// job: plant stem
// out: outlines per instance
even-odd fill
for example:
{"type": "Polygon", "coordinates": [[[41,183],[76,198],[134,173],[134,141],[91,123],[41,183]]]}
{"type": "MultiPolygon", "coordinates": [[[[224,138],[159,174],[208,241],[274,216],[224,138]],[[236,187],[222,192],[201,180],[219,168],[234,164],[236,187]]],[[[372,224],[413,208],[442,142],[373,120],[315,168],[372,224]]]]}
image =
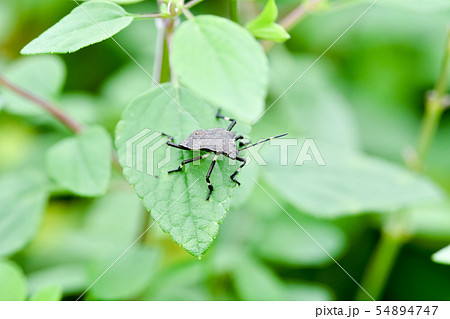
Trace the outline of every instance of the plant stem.
{"type": "Polygon", "coordinates": [[[229,15],[231,20],[237,23],[239,23],[238,8],[238,0],[229,0],[229,15]]]}
{"type": "MultiPolygon", "coordinates": [[[[281,20],[279,24],[288,32],[303,19],[306,15],[315,10],[318,5],[326,0],[311,0],[301,4],[297,7],[281,20]]],[[[275,42],[266,40],[262,42],[263,47],[266,52],[270,50],[274,46],[275,42]]]]}
{"type": "Polygon", "coordinates": [[[161,18],[161,13],[147,13],[143,14],[133,14],[132,17],[136,19],[148,19],[157,18],[161,18]]]}
{"type": "MultiPolygon", "coordinates": [[[[407,230],[399,226],[405,225],[404,221],[405,217],[405,212],[396,212],[394,217],[384,226],[381,232],[381,236],[373,254],[370,259],[362,280],[362,285],[370,294],[375,300],[379,300],[382,295],[385,285],[389,277],[392,268],[403,244],[408,239],[407,230]]],[[[356,296],[356,300],[372,300],[366,293],[359,289],[356,296]]]]}
{"type": "Polygon", "coordinates": [[[4,76],[0,74],[0,84],[26,99],[36,104],[49,113],[60,122],[69,129],[73,132],[77,134],[82,132],[83,128],[81,124],[77,123],[74,119],[71,118],[57,107],[49,102],[38,96],[24,89],[17,86],[11,82],[7,80],[4,76]]]}
{"type": "Polygon", "coordinates": [[[186,3],[184,7],[188,9],[204,1],[205,0],[191,0],[193,1],[188,1],[190,2],[186,3]]]}
{"type": "Polygon", "coordinates": [[[419,136],[417,151],[417,162],[413,167],[414,170],[421,171],[423,167],[431,142],[434,137],[441,117],[444,110],[442,101],[444,97],[438,95],[436,90],[431,92],[430,91],[426,100],[425,108],[425,112],[419,136]]]}
{"type": "Polygon", "coordinates": [[[417,151],[417,162],[414,168],[418,171],[422,170],[431,142],[434,137],[443,112],[448,105],[446,104],[445,100],[448,71],[450,55],[450,29],[447,34],[447,39],[445,52],[439,76],[436,84],[433,90],[426,95],[425,112],[419,136],[417,151]]]}
{"type": "MultiPolygon", "coordinates": [[[[368,266],[362,280],[362,286],[377,300],[381,297],[392,268],[402,246],[409,239],[408,222],[408,212],[396,212],[387,222],[383,227],[380,239],[374,252],[370,259],[368,266]]],[[[411,169],[418,172],[421,171],[430,145],[435,135],[442,113],[447,106],[445,103],[445,95],[450,54],[450,32],[448,32],[445,52],[440,74],[433,90],[427,94],[425,105],[425,112],[419,136],[416,162],[410,165],[411,169]]],[[[367,296],[358,292],[356,296],[357,300],[366,300],[367,296]]]]}
{"type": "MultiPolygon", "coordinates": [[[[17,86],[9,81],[3,76],[0,73],[0,84],[4,86],[17,94],[39,106],[46,111],[75,134],[79,134],[83,132],[84,129],[82,125],[65,113],[58,107],[31,92],[17,86]]],[[[115,152],[112,152],[111,158],[113,165],[117,170],[121,172],[122,170],[115,152]]]]}
{"type": "Polygon", "coordinates": [[[154,68],[154,72],[153,70],[155,80],[159,83],[164,83],[170,81],[170,76],[169,53],[169,46],[167,32],[167,20],[173,20],[171,19],[160,18],[155,21],[157,28],[157,41],[155,59],[154,68]]]}

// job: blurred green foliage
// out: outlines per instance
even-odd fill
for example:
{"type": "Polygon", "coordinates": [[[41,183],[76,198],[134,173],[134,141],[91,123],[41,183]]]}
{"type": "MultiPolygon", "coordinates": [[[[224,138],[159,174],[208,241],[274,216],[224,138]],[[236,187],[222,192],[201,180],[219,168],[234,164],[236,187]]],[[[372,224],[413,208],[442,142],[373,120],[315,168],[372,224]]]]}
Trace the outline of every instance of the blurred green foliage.
{"type": "MultiPolygon", "coordinates": [[[[269,166],[250,166],[239,175],[243,185],[235,190],[230,209],[213,244],[201,260],[192,257],[157,227],[152,227],[83,297],[90,300],[352,300],[359,288],[264,191],[268,191],[353,277],[360,281],[387,217],[400,208],[406,211],[409,240],[401,250],[385,288],[382,300],[450,300],[450,285],[448,248],[436,252],[449,244],[450,236],[450,165],[450,117],[445,112],[426,161],[424,175],[413,174],[406,168],[404,155],[416,145],[426,94],[435,85],[445,48],[446,28],[450,18],[450,4],[445,0],[423,1],[380,0],[359,22],[272,107],[252,129],[252,140],[288,131],[292,137],[307,137],[316,139],[328,165],[323,168],[310,165],[277,168],[268,149],[269,166]],[[256,178],[263,189],[253,182],[256,178]]],[[[135,193],[120,173],[114,171],[109,181],[109,139],[103,131],[88,140],[101,139],[102,161],[93,165],[105,168],[84,195],[101,195],[110,186],[103,197],[78,197],[79,181],[72,175],[70,185],[58,182],[56,170],[68,173],[75,164],[67,162],[65,168],[47,164],[70,154],[72,146],[82,147],[65,127],[36,106],[0,87],[0,283],[0,300],[75,300],[153,223],[135,193]]],[[[0,2],[0,73],[15,83],[57,104],[69,115],[86,126],[102,126],[114,138],[115,128],[126,105],[152,86],[152,80],[111,39],[69,55],[21,57],[19,53],[24,46],[76,7],[71,1],[50,1],[17,0],[0,2]]],[[[330,0],[300,22],[290,33],[291,39],[268,52],[270,81],[266,106],[270,105],[352,23],[371,1],[330,0]]],[[[154,21],[136,21],[114,37],[150,73],[155,55],[156,31],[154,21]]],[[[206,1],[192,9],[193,14],[214,14],[228,18],[227,1],[206,1]]],[[[243,24],[255,18],[264,7],[265,1],[242,1],[239,14],[243,24]]],[[[137,13],[158,11],[153,0],[126,5],[127,12],[137,13]]],[[[293,0],[277,0],[279,16],[284,16],[299,4],[293,0]]],[[[251,106],[236,111],[252,118],[251,106]]],[[[197,58],[180,51],[177,60],[197,58]]],[[[205,90],[195,82],[192,89],[205,90]]],[[[233,97],[224,95],[230,105],[233,97]]]]}

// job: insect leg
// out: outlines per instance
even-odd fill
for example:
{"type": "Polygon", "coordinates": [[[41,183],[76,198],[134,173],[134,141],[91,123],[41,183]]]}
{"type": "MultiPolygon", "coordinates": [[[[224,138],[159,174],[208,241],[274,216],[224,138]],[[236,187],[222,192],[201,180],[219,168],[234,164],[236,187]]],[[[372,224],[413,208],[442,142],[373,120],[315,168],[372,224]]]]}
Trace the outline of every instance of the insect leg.
{"type": "Polygon", "coordinates": [[[174,139],[175,138],[165,133],[161,133],[161,135],[168,137],[170,139],[165,143],[169,146],[180,149],[185,150],[190,150],[190,149],[175,143],[173,143],[174,139]]]}
{"type": "Polygon", "coordinates": [[[216,116],[216,118],[220,118],[225,120],[230,121],[232,122],[227,129],[227,131],[231,131],[231,130],[236,124],[236,120],[222,115],[220,113],[220,109],[218,109],[216,116]]]}
{"type": "Polygon", "coordinates": [[[210,166],[206,176],[206,181],[208,186],[209,192],[207,196],[206,200],[209,200],[211,194],[213,190],[213,187],[210,181],[210,177],[213,169],[216,163],[218,156],[217,154],[216,154],[210,166]]]}
{"type": "Polygon", "coordinates": [[[208,153],[198,157],[194,157],[194,158],[182,161],[182,162],[177,169],[169,171],[168,170],[168,174],[175,172],[181,171],[182,167],[186,164],[199,160],[200,160],[207,157],[211,153],[208,153]]]}
{"type": "MultiPolygon", "coordinates": [[[[239,142],[239,147],[245,146],[246,145],[251,144],[251,141],[247,141],[245,142],[239,142]]],[[[235,137],[234,141],[236,141],[244,139],[245,138],[241,135],[239,135],[235,137]]]]}
{"type": "Polygon", "coordinates": [[[237,157],[236,156],[236,160],[243,162],[239,167],[230,177],[231,180],[236,183],[240,186],[240,184],[236,179],[235,181],[235,176],[238,174],[241,169],[246,163],[246,162],[245,158],[237,157]]]}

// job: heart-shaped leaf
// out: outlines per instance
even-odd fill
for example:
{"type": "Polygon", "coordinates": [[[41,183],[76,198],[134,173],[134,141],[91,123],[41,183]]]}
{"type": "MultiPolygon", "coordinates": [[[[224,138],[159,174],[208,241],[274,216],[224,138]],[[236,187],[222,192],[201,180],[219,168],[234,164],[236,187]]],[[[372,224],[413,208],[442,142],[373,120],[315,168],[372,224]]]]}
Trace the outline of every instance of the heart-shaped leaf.
{"type": "MultiPolygon", "coordinates": [[[[182,171],[168,174],[169,170],[176,169],[182,161],[193,157],[193,152],[170,148],[166,145],[167,137],[163,137],[160,133],[165,133],[174,137],[174,141],[179,143],[196,129],[203,128],[227,127],[229,123],[215,117],[217,110],[194,95],[189,90],[181,87],[177,91],[170,84],[164,84],[163,89],[156,87],[134,100],[125,111],[117,128],[116,144],[120,163],[124,168],[124,175],[135,188],[138,195],[143,201],[146,207],[165,232],[169,232],[173,239],[194,256],[202,256],[216,236],[219,226],[226,213],[234,184],[230,179],[230,175],[236,170],[236,164],[220,156],[211,176],[211,182],[214,187],[210,200],[206,200],[208,189],[205,177],[214,155],[193,163],[187,164],[182,171]]],[[[234,130],[242,132],[247,127],[237,124],[234,130]]]]}
{"type": "Polygon", "coordinates": [[[58,53],[70,53],[92,44],[102,41],[117,33],[129,25],[134,20],[123,8],[113,2],[87,2],[78,6],[57,23],[23,48],[21,52],[23,54],[58,53]]]}
{"type": "Polygon", "coordinates": [[[108,133],[101,127],[93,127],[74,137],[67,138],[52,146],[48,151],[46,164],[49,175],[61,186],[74,193],[84,196],[98,196],[104,194],[107,189],[111,172],[111,163],[110,159],[111,149],[111,142],[108,133]]]}
{"type": "Polygon", "coordinates": [[[222,107],[241,119],[249,122],[256,120],[263,111],[267,92],[268,76],[268,62],[262,48],[246,29],[235,23],[223,18],[205,15],[183,22],[175,33],[173,41],[173,53],[172,60],[174,73],[179,76],[180,82],[214,105],[222,107]]]}

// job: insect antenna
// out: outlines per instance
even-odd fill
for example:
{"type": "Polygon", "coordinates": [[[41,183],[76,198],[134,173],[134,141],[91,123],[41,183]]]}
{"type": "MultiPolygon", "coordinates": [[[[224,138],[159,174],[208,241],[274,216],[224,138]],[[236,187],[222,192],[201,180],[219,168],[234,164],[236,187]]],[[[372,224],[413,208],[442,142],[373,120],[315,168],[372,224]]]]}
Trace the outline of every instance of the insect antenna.
{"type": "Polygon", "coordinates": [[[274,136],[258,142],[242,148],[240,149],[239,150],[239,151],[244,150],[257,145],[268,141],[273,139],[282,137],[287,135],[289,133],[285,133],[277,136],[274,136]]]}

